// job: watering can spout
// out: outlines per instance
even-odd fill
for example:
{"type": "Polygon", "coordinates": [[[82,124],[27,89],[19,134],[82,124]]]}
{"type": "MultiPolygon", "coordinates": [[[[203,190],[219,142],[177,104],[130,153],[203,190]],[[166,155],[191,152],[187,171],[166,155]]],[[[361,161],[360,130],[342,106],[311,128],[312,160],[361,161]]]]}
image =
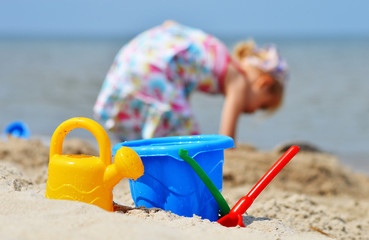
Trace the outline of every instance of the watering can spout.
{"type": "Polygon", "coordinates": [[[142,176],[144,172],[144,167],[140,158],[135,151],[128,147],[121,147],[117,152],[114,159],[114,163],[109,165],[106,169],[104,175],[104,183],[107,187],[112,189],[117,184],[125,177],[130,179],[135,180],[142,176]]]}

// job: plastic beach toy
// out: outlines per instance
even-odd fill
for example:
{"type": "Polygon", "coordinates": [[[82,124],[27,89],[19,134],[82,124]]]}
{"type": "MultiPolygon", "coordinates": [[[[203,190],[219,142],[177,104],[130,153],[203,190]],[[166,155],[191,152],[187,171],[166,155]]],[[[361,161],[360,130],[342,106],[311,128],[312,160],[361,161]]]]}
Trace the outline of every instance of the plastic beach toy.
{"type": "Polygon", "coordinates": [[[142,162],[136,152],[127,147],[122,148],[116,152],[114,164],[111,163],[111,144],[108,136],[104,129],[96,122],[87,118],[72,118],[62,123],[55,131],[52,137],[50,147],[50,159],[48,171],[48,179],[46,189],[46,198],[70,200],[79,201],[95,205],[109,211],[113,211],[113,199],[112,190],[117,183],[124,177],[132,179],[136,179],[143,175],[144,169],[142,162]],[[98,142],[100,153],[99,157],[83,155],[62,155],[62,148],[64,139],[69,132],[76,128],[83,128],[89,131],[94,135],[98,142]]]}
{"type": "Polygon", "coordinates": [[[27,139],[30,137],[30,131],[28,126],[25,122],[21,121],[13,121],[7,125],[3,131],[3,135],[7,136],[11,136],[16,138],[20,138],[27,139]]]}
{"type": "Polygon", "coordinates": [[[210,179],[205,172],[196,161],[192,158],[188,156],[188,151],[180,148],[179,152],[179,156],[189,164],[197,174],[207,187],[215,199],[218,204],[220,208],[220,212],[221,216],[224,216],[230,212],[230,208],[229,206],[222,195],[211,180],[210,179]]]}
{"type": "Polygon", "coordinates": [[[269,170],[259,181],[251,190],[248,194],[240,199],[227,215],[219,219],[218,222],[222,225],[228,227],[232,227],[239,226],[244,227],[242,214],[244,214],[254,201],[257,197],[271,181],[283,168],[297,153],[299,150],[299,146],[291,146],[282,156],[269,170]]]}
{"type": "Polygon", "coordinates": [[[182,216],[192,217],[193,214],[212,221],[218,220],[219,214],[219,206],[209,190],[188,163],[187,163],[178,155],[179,149],[186,149],[189,155],[200,165],[219,191],[222,190],[224,154],[224,149],[231,148],[235,146],[232,138],[220,135],[196,135],[193,136],[165,137],[125,142],[117,144],[113,148],[113,154],[124,146],[131,147],[140,157],[145,167],[145,174],[136,181],[130,181],[131,194],[136,206],[144,206],[148,208],[154,207],[166,210],[182,216]]]}

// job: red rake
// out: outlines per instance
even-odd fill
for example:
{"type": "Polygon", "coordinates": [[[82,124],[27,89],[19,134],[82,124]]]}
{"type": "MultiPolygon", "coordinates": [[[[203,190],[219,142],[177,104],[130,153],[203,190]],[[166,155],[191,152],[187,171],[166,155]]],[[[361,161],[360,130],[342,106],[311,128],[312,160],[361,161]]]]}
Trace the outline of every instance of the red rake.
{"type": "Polygon", "coordinates": [[[228,227],[234,227],[238,226],[245,227],[243,223],[243,218],[242,216],[247,210],[258,196],[271,181],[283,168],[297,153],[299,150],[299,146],[291,146],[281,157],[269,170],[259,181],[251,190],[247,195],[241,198],[231,210],[228,214],[218,220],[221,225],[228,227]]]}

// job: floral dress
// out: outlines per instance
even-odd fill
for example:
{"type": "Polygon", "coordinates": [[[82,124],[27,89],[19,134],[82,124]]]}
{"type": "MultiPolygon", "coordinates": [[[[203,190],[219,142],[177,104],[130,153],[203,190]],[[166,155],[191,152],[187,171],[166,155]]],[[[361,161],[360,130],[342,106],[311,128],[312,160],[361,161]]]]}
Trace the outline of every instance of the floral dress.
{"type": "Polygon", "coordinates": [[[223,83],[230,57],[226,46],[216,38],[200,30],[174,23],[169,25],[161,25],[141,33],[122,48],[117,55],[106,77],[94,107],[94,111],[96,118],[103,121],[106,128],[116,133],[121,141],[176,135],[188,135],[199,134],[199,128],[191,110],[189,99],[190,94],[194,91],[199,91],[217,95],[222,92],[223,83]]]}

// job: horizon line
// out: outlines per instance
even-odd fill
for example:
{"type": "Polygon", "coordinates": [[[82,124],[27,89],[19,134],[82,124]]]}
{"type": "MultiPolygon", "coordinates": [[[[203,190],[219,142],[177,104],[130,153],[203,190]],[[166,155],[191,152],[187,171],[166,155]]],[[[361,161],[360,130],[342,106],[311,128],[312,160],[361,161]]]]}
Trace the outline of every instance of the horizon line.
{"type": "MultiPolygon", "coordinates": [[[[308,33],[300,34],[292,33],[272,34],[258,33],[250,34],[232,33],[234,34],[222,33],[214,34],[210,33],[220,39],[232,40],[237,39],[243,39],[258,38],[265,39],[294,40],[333,39],[365,39],[369,38],[369,34],[363,33],[350,34],[340,33],[324,33],[316,34],[308,33]]],[[[16,33],[0,33],[0,40],[9,39],[50,39],[50,40],[55,39],[75,40],[82,39],[94,39],[98,40],[109,39],[113,40],[116,39],[132,39],[140,33],[112,34],[113,33],[107,34],[85,33],[79,34],[67,33],[16,33]]]]}

